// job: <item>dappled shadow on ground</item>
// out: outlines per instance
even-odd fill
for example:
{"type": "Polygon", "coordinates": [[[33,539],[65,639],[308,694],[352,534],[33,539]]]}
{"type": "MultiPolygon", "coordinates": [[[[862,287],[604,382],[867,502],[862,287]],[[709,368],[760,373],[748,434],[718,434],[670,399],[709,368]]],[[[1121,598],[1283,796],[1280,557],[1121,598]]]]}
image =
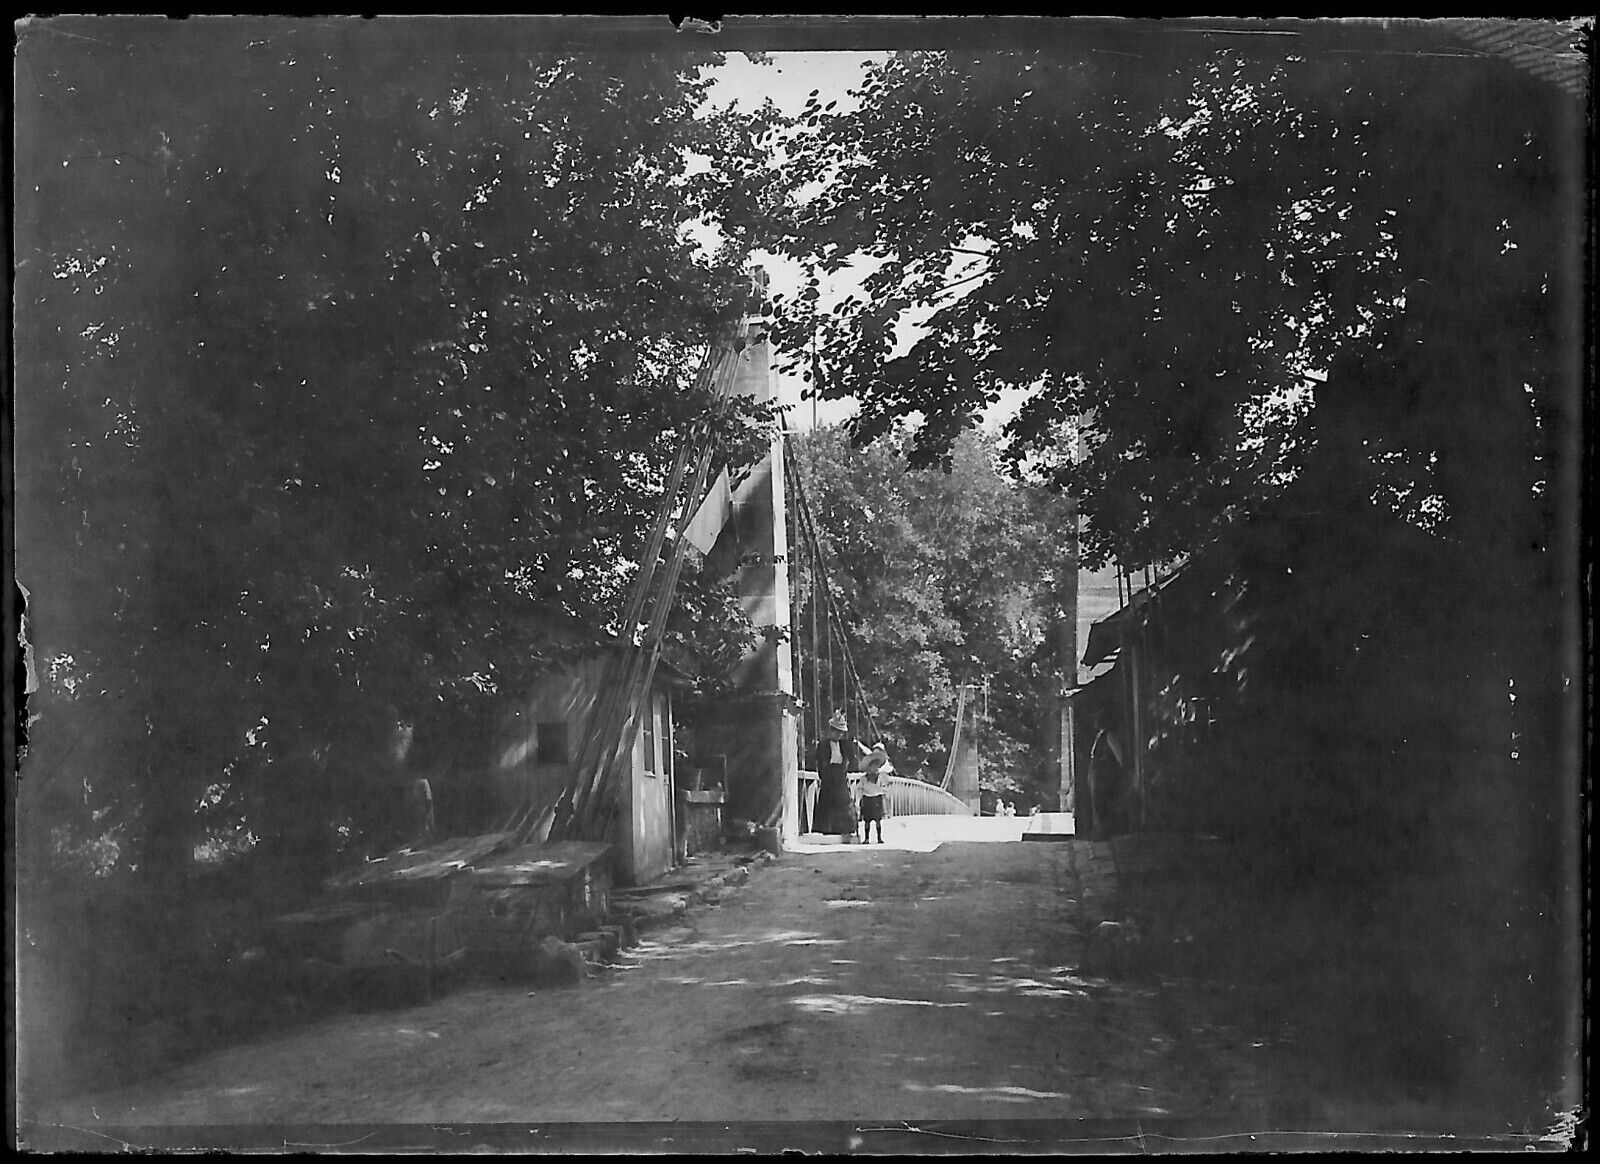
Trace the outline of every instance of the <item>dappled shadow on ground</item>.
{"type": "MultiPolygon", "coordinates": [[[[972,956],[895,954],[897,986],[919,985],[924,993],[1075,999],[1085,1000],[1116,995],[1148,998],[1153,988],[1082,975],[1074,965],[1035,966],[1009,955],[986,960],[972,956]],[[944,964],[979,965],[985,969],[949,970],[944,964]]],[[[677,940],[647,941],[621,954],[605,973],[616,976],[653,963],[703,964],[705,973],[667,974],[660,980],[679,985],[787,987],[792,986],[827,986],[852,975],[847,968],[859,965],[857,958],[829,958],[827,965],[798,976],[728,977],[726,954],[738,950],[754,953],[767,946],[771,956],[760,960],[792,961],[783,954],[796,948],[850,946],[848,939],[824,937],[812,932],[782,930],[737,940],[696,938],[686,933],[677,940]]],[[[846,993],[832,996],[810,995],[791,999],[792,1004],[815,1012],[842,1013],[869,1005],[971,1006],[972,1000],[945,1001],[892,994],[874,995],[846,993]]]]}
{"type": "Polygon", "coordinates": [[[937,854],[871,849],[885,856],[852,860],[822,861],[811,854],[774,866],[762,878],[769,888],[783,887],[784,909],[754,926],[738,921],[742,907],[735,899],[630,951],[615,979],[654,983],[653,989],[690,990],[750,1019],[734,1051],[739,1079],[793,1082],[797,1102],[829,1085],[832,1075],[871,1080],[861,1112],[935,1118],[991,1112],[1002,1118],[1123,1114],[1152,1119],[1186,1107],[1166,1068],[1172,1044],[1148,1019],[1155,984],[1099,978],[1080,969],[1081,933],[1068,859],[1059,847],[974,842],[970,836],[942,842],[937,854]]]}
{"type": "Polygon", "coordinates": [[[163,1123],[260,1121],[265,1118],[347,1118],[355,1112],[415,1120],[738,1119],[757,1109],[779,1120],[849,1119],[1148,1118],[1205,1111],[1212,1094],[1195,1082],[1211,1069],[1189,1059],[1159,1015],[1161,982],[1096,976],[1082,970],[1083,924],[1068,846],[974,843],[967,839],[924,854],[904,851],[858,860],[781,859],[746,885],[655,930],[577,989],[478,988],[440,1000],[431,1008],[340,1020],[298,1039],[225,1058],[122,1101],[132,1118],[163,1123]]]}

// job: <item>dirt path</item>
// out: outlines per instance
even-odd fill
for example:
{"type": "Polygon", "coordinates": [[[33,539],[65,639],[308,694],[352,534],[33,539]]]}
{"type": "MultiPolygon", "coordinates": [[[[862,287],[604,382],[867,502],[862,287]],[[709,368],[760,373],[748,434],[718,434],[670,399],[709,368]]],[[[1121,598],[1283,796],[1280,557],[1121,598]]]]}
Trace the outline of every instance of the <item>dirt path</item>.
{"type": "Polygon", "coordinates": [[[1249,1040],[1210,1030],[1202,1055],[1184,1034],[1191,1003],[1176,984],[1138,986],[1082,976],[1085,881],[1097,875],[1079,843],[953,843],[929,851],[873,845],[787,853],[714,906],[699,907],[674,929],[653,932],[615,967],[577,988],[530,993],[526,988],[467,989],[426,1008],[344,1016],[280,1039],[224,1050],[141,1086],[73,1101],[46,1115],[46,1121],[89,1130],[99,1126],[591,1121],[761,1121],[1218,1118],[1236,1101],[1215,1080],[1249,1073],[1249,1040]]]}

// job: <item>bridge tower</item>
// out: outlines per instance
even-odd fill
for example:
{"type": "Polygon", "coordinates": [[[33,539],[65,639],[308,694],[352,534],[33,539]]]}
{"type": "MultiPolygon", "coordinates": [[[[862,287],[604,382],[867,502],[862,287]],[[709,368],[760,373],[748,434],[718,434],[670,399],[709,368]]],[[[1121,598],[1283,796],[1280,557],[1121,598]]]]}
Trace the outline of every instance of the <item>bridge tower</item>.
{"type": "MultiPolygon", "coordinates": [[[[709,555],[708,566],[725,576],[732,573],[743,608],[761,636],[735,669],[735,691],[703,725],[702,750],[726,756],[726,813],[729,818],[775,823],[785,841],[798,837],[798,733],[791,651],[779,637],[790,627],[786,484],[784,480],[782,434],[778,433],[763,458],[730,487],[730,512],[709,555]]],[[[759,313],[766,296],[767,280],[762,268],[751,268],[752,291],[746,345],[740,354],[733,390],[763,403],[777,398],[766,319],[759,313]]]]}

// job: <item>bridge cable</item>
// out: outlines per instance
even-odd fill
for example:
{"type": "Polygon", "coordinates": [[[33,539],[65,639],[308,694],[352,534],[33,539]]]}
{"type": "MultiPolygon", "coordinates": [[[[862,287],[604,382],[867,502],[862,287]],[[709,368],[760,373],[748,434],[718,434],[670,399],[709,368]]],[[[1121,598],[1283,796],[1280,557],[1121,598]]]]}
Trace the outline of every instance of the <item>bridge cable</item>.
{"type": "Polygon", "coordinates": [[[963,737],[966,718],[967,684],[961,684],[958,689],[958,701],[951,747],[947,761],[945,773],[940,785],[942,789],[948,791],[953,778],[963,737]]]}
{"type": "MultiPolygon", "coordinates": [[[[833,593],[824,564],[821,568],[821,582],[823,597],[831,614],[831,626],[836,626],[839,631],[842,660],[850,676],[854,678],[858,692],[864,692],[865,685],[861,681],[859,671],[854,662],[854,655],[849,639],[849,630],[833,593]]],[[[862,704],[866,711],[869,727],[875,735],[878,731],[870,706],[862,695],[862,704]]],[[[812,535],[820,558],[823,554],[820,538],[812,522],[812,535]]],[[[806,512],[809,518],[809,505],[806,512]]]]}
{"type": "MultiPolygon", "coordinates": [[[[804,469],[792,455],[789,459],[791,466],[799,512],[805,528],[805,535],[816,562],[817,579],[812,594],[819,585],[827,605],[825,616],[831,615],[830,624],[839,627],[841,651],[846,668],[854,679],[869,728],[875,738],[882,738],[870,705],[865,696],[865,686],[861,680],[851,647],[849,630],[833,594],[825,563],[825,553],[804,483],[804,469]]],[[[831,655],[832,637],[829,642],[831,655]]],[[[815,658],[815,640],[813,648],[815,658]]]]}

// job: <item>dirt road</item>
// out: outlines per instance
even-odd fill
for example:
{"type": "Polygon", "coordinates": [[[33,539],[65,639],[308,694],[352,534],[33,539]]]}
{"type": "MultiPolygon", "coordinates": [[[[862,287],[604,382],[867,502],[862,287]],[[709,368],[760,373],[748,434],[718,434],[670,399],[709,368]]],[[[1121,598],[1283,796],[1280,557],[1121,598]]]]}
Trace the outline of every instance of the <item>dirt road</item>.
{"type": "MultiPolygon", "coordinates": [[[[1177,983],[1107,981],[1078,970],[1110,871],[1080,843],[932,841],[898,821],[887,846],[805,846],[772,862],[715,905],[697,907],[677,927],[655,932],[587,984],[560,990],[467,988],[425,1008],[344,1016],[272,1041],[230,1048],[137,1087],[72,1101],[44,1114],[46,1123],[91,1130],[124,1126],[501,1123],[648,1121],[895,1121],[1228,1119],[1243,1127],[1263,1128],[1261,1040],[1208,1025],[1202,1004],[1177,983]]],[[[1025,821],[995,831],[1014,837],[1025,821]]]]}

